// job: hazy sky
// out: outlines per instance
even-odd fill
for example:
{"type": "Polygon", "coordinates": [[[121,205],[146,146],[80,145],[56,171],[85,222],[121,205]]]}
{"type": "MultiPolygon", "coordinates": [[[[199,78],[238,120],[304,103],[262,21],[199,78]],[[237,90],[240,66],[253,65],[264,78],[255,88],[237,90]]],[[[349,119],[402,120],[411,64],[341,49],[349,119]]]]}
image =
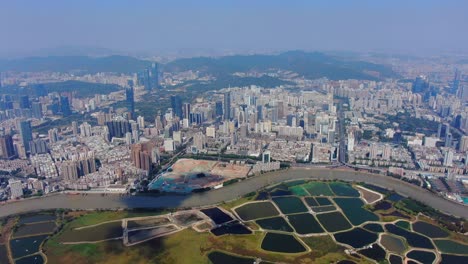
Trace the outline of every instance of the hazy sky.
{"type": "Polygon", "coordinates": [[[355,1],[311,0],[307,1],[243,0],[230,1],[220,0],[167,1],[115,0],[0,0],[0,54],[24,53],[29,51],[64,46],[77,46],[100,47],[123,51],[139,52],[144,51],[157,52],[163,50],[196,49],[269,50],[288,50],[292,49],[411,52],[436,52],[457,51],[468,52],[468,0],[389,0],[355,1]]]}

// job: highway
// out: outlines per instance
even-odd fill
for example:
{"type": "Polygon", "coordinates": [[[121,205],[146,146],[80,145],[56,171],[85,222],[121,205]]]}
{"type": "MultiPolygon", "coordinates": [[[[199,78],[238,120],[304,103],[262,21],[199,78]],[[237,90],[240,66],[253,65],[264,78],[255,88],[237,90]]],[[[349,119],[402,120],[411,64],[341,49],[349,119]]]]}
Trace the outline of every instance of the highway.
{"type": "Polygon", "coordinates": [[[4,217],[9,215],[34,211],[61,208],[82,210],[101,209],[140,208],[186,208],[208,206],[232,200],[271,184],[294,179],[335,179],[349,181],[365,182],[387,188],[414,199],[427,204],[443,212],[468,219],[468,207],[445,199],[414,185],[386,176],[361,172],[313,167],[315,168],[296,168],[259,175],[237,183],[219,189],[197,194],[184,195],[142,196],[130,196],[110,195],[102,196],[97,194],[81,195],[75,195],[59,194],[7,203],[0,206],[0,217],[4,217]]]}

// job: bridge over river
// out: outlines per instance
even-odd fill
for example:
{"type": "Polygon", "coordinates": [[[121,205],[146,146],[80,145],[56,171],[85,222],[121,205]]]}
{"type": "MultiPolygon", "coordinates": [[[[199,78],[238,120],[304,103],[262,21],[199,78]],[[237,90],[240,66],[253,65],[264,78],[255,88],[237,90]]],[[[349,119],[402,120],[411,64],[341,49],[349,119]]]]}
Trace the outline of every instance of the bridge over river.
{"type": "Polygon", "coordinates": [[[319,168],[293,168],[286,170],[263,174],[216,190],[212,190],[204,193],[197,193],[186,195],[178,195],[172,194],[157,196],[124,196],[113,194],[102,196],[98,194],[78,195],[54,194],[38,198],[21,200],[0,205],[0,217],[33,211],[62,208],[71,209],[108,209],[131,208],[182,208],[206,206],[232,200],[266,186],[284,181],[298,179],[334,179],[348,181],[364,182],[393,190],[404,196],[410,197],[448,214],[468,219],[468,207],[458,203],[447,200],[417,186],[386,176],[346,170],[319,168]]]}

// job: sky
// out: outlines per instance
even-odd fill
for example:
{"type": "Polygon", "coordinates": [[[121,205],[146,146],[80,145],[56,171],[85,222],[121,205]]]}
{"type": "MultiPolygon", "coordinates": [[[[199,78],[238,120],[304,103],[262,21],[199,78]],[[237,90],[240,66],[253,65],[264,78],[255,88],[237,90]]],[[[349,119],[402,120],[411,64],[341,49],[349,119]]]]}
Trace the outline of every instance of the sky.
{"type": "Polygon", "coordinates": [[[253,51],[306,50],[336,50],[366,52],[393,52],[410,54],[429,53],[468,53],[468,0],[371,0],[367,1],[339,0],[282,1],[274,0],[198,0],[188,1],[172,0],[168,1],[122,0],[0,0],[0,56],[9,56],[32,53],[39,50],[52,50],[58,47],[97,47],[130,53],[145,52],[156,54],[166,52],[209,50],[253,51]]]}

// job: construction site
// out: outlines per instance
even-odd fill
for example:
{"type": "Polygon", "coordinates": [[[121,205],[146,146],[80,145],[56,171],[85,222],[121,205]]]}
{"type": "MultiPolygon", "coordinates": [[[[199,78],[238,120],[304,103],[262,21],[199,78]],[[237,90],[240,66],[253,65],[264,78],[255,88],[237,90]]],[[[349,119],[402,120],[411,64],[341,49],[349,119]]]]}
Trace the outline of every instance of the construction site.
{"type": "Polygon", "coordinates": [[[217,188],[222,187],[224,182],[235,179],[246,178],[251,168],[251,166],[239,161],[235,162],[236,161],[227,162],[206,160],[184,159],[180,159],[166,170],[155,178],[149,185],[149,190],[157,190],[165,192],[188,193],[197,190],[202,190],[212,188],[217,188]]]}

